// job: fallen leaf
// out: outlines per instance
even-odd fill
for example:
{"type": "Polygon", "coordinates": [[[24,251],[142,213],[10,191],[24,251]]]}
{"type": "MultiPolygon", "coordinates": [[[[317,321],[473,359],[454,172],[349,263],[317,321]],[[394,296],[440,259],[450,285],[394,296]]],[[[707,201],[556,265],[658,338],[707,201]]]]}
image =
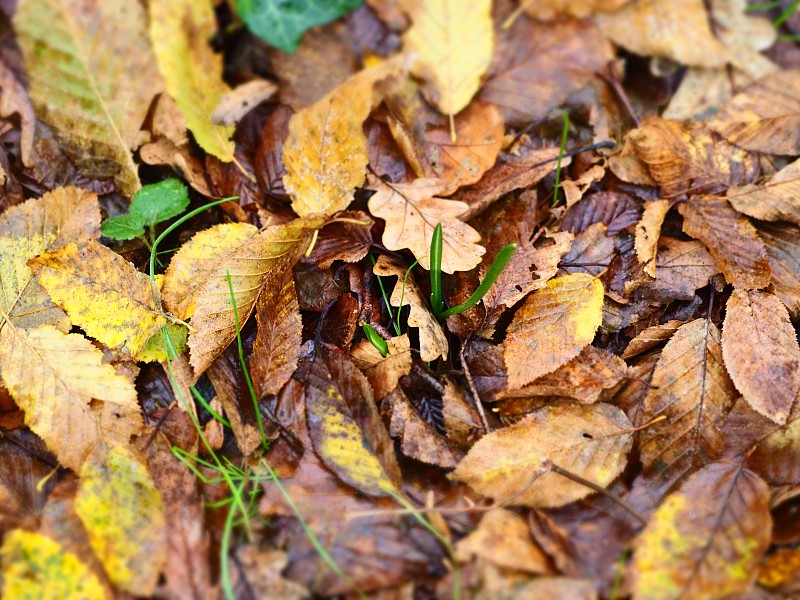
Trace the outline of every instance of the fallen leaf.
{"type": "Polygon", "coordinates": [[[491,63],[494,44],[494,36],[490,0],[474,0],[466,4],[455,0],[430,0],[426,1],[408,0],[405,4],[413,25],[404,34],[404,50],[416,54],[415,73],[430,85],[422,87],[426,98],[444,114],[454,116],[467,106],[480,87],[480,79],[491,63]]]}
{"type": "Polygon", "coordinates": [[[15,113],[19,115],[21,124],[20,143],[20,158],[26,167],[34,166],[33,156],[36,116],[34,108],[24,85],[17,77],[6,61],[1,61],[0,66],[0,89],[2,89],[2,97],[0,97],[0,116],[7,118],[15,113]]]}
{"type": "Polygon", "coordinates": [[[769,489],[758,475],[746,469],[737,461],[710,464],[696,473],[676,492],[667,497],[657,510],[636,542],[633,560],[633,599],[727,597],[748,591],[757,574],[758,563],[769,545],[772,523],[769,511],[769,489]]]}
{"type": "Polygon", "coordinates": [[[720,270],[725,276],[728,282],[741,289],[757,289],[765,287],[770,283],[770,266],[764,244],[758,236],[756,230],[747,219],[733,210],[725,198],[713,196],[693,196],[689,201],[677,207],[684,219],[683,232],[701,241],[713,255],[720,270]]]}
{"type": "Polygon", "coordinates": [[[292,200],[292,207],[299,216],[323,214],[330,215],[346,208],[352,200],[355,188],[363,183],[369,158],[367,139],[361,127],[377,100],[376,88],[378,83],[400,72],[400,61],[389,60],[357,73],[314,104],[292,116],[289,122],[289,135],[284,143],[282,159],[286,169],[284,185],[292,200]]]}
{"type": "Polygon", "coordinates": [[[322,231],[321,229],[311,255],[303,260],[323,269],[330,267],[337,259],[349,263],[358,262],[366,256],[373,244],[371,229],[374,222],[367,213],[360,211],[343,211],[337,216],[348,221],[329,223],[322,231]]]}
{"type": "Polygon", "coordinates": [[[644,296],[660,297],[691,301],[695,296],[695,292],[706,285],[719,271],[712,255],[701,242],[694,240],[684,241],[669,237],[661,237],[656,257],[656,276],[654,281],[644,282],[640,288],[626,285],[626,291],[631,292],[635,289],[644,296]]]}
{"type": "Polygon", "coordinates": [[[25,55],[30,94],[39,118],[52,127],[62,148],[76,164],[93,177],[114,177],[120,190],[130,198],[140,186],[136,165],[131,154],[137,143],[137,136],[153,98],[163,87],[146,34],[146,15],[141,5],[122,1],[77,3],[60,0],[26,0],[20,2],[13,19],[18,41],[25,55]]]}
{"type": "Polygon", "coordinates": [[[167,557],[167,549],[164,543],[166,521],[161,498],[145,466],[124,446],[99,446],[84,464],[81,470],[79,487],[75,499],[75,510],[88,532],[90,544],[101,562],[110,580],[121,590],[146,595],[152,594],[167,557]]]}
{"type": "Polygon", "coordinates": [[[143,424],[133,382],[117,373],[111,365],[102,363],[103,352],[79,334],[65,334],[50,326],[29,330],[18,329],[7,325],[0,331],[0,368],[5,384],[17,403],[25,412],[27,425],[42,438],[63,465],[77,471],[96,447],[103,441],[127,444],[132,436],[140,432],[143,424]]]}
{"type": "Polygon", "coordinates": [[[627,454],[633,444],[631,426],[626,416],[618,408],[602,403],[584,406],[576,403],[564,402],[546,406],[532,413],[516,424],[488,434],[475,443],[450,477],[455,480],[464,482],[483,495],[495,498],[498,502],[542,508],[562,506],[588,496],[593,490],[548,470],[549,462],[604,487],[613,481],[625,467],[627,454]]]}
{"type": "Polygon", "coordinates": [[[205,151],[226,163],[234,159],[234,144],[230,139],[233,134],[234,127],[217,125],[212,122],[212,113],[230,89],[222,80],[222,58],[212,51],[207,39],[216,32],[216,21],[211,0],[149,0],[150,22],[149,36],[168,92],[177,105],[196,141],[205,151]]]}
{"type": "Polygon", "coordinates": [[[587,274],[571,274],[549,280],[546,287],[533,292],[515,315],[508,329],[504,347],[505,360],[508,370],[508,383],[510,388],[517,389],[545,374],[552,372],[579,354],[582,349],[592,341],[602,318],[603,287],[599,280],[587,274]]]}
{"type": "Polygon", "coordinates": [[[376,399],[381,399],[395,389],[400,378],[409,373],[412,365],[410,342],[408,334],[387,339],[388,353],[385,357],[367,340],[362,340],[354,346],[351,352],[351,357],[356,365],[364,374],[372,386],[376,399]]]}
{"type": "Polygon", "coordinates": [[[616,253],[614,240],[608,235],[607,228],[604,223],[598,221],[576,235],[573,239],[570,249],[562,256],[559,266],[564,272],[572,274],[581,273],[597,277],[609,268],[616,253]]]}
{"type": "Polygon", "coordinates": [[[48,537],[39,533],[17,529],[6,535],[0,551],[0,566],[4,581],[3,599],[18,598],[22,599],[47,598],[80,598],[88,600],[104,600],[106,596],[104,589],[95,575],[81,562],[79,558],[48,537]]]}
{"type": "Polygon", "coordinates": [[[671,483],[696,470],[706,461],[720,455],[724,442],[720,427],[723,420],[736,398],[736,391],[724,367],[719,329],[707,319],[697,319],[681,326],[673,335],[664,348],[652,376],[651,385],[644,402],[643,421],[648,422],[663,415],[666,419],[654,423],[639,434],[641,458],[645,471],[671,483]]]}
{"type": "Polygon", "coordinates": [[[371,182],[377,191],[369,200],[369,209],[372,215],[387,221],[382,240],[385,247],[390,250],[410,249],[424,269],[430,270],[430,250],[432,234],[438,222],[442,224],[443,247],[441,268],[443,272],[452,274],[456,271],[469,271],[479,264],[486,249],[479,245],[480,235],[471,227],[458,219],[468,209],[465,203],[436,197],[445,189],[445,183],[434,179],[417,179],[411,183],[392,184],[376,180],[371,182]]]}
{"type": "Polygon", "coordinates": [[[390,304],[395,307],[410,306],[410,312],[408,318],[408,326],[419,328],[420,350],[420,359],[427,362],[435,360],[440,357],[447,359],[449,347],[443,328],[431,313],[422,294],[411,275],[405,279],[406,269],[394,259],[382,254],[373,268],[375,274],[381,276],[396,276],[398,280],[391,295],[390,304]]]}
{"type": "Polygon", "coordinates": [[[667,200],[656,200],[645,203],[642,218],[636,228],[635,246],[637,257],[645,272],[652,277],[656,278],[656,255],[661,228],[665,217],[671,206],[671,202],[667,200]]]}
{"type": "Polygon", "coordinates": [[[765,588],[786,593],[797,593],[797,573],[800,566],[800,551],[796,548],[780,548],[774,553],[765,557],[759,567],[758,576],[758,584],[765,588]]]}
{"type": "Polygon", "coordinates": [[[263,549],[254,544],[242,544],[235,549],[235,556],[230,557],[231,584],[236,598],[279,598],[283,600],[304,600],[310,596],[309,590],[304,586],[284,576],[283,572],[289,563],[288,553],[278,550],[263,549]]]}
{"type": "Polygon", "coordinates": [[[668,322],[650,327],[646,329],[637,335],[629,342],[622,355],[622,359],[627,359],[643,353],[669,340],[672,336],[680,327],[683,323],[679,321],[668,321],[668,322]]]}
{"type": "Polygon", "coordinates": [[[764,242],[772,274],[771,279],[776,295],[784,302],[793,317],[800,316],[800,229],[792,225],[781,223],[759,223],[757,229],[759,236],[764,242]]]}
{"type": "Polygon", "coordinates": [[[599,12],[606,12],[613,13],[631,0],[547,0],[536,2],[528,0],[523,0],[521,6],[529,16],[539,19],[550,19],[554,17],[563,15],[577,17],[586,17],[599,12]]]}
{"type": "Polygon", "coordinates": [[[731,205],[739,212],[756,219],[770,221],[784,220],[800,225],[800,161],[795,161],[782,169],[772,176],[769,181],[761,185],[752,184],[747,186],[728,189],[727,198],[731,205]]]}
{"type": "Polygon", "coordinates": [[[791,410],[800,387],[800,346],[787,309],[776,296],[764,292],[743,290],[734,290],[726,305],[726,313],[722,336],[722,348],[725,365],[736,388],[756,411],[778,423],[785,423],[791,410]]]}
{"type": "Polygon", "coordinates": [[[269,99],[278,89],[277,85],[269,81],[261,79],[254,79],[238,86],[224,95],[214,109],[211,115],[211,122],[216,125],[229,126],[237,124],[244,116],[263,102],[269,99]]]}
{"type": "Polygon", "coordinates": [[[29,262],[40,284],[49,294],[55,303],[66,311],[73,323],[81,327],[86,333],[112,348],[122,348],[134,355],[138,353],[152,336],[168,322],[159,307],[153,286],[148,277],[135,269],[133,265],[108,248],[93,240],[89,240],[79,246],[71,243],[53,252],[44,252],[29,262]]]}
{"type": "MultiPolygon", "coordinates": [[[[595,223],[602,223],[606,225],[608,235],[614,235],[640,221],[642,211],[639,204],[629,194],[613,191],[603,191],[588,195],[566,212],[561,221],[560,229],[575,234],[582,232],[595,223]]],[[[562,161],[562,169],[564,165],[562,161]]]]}

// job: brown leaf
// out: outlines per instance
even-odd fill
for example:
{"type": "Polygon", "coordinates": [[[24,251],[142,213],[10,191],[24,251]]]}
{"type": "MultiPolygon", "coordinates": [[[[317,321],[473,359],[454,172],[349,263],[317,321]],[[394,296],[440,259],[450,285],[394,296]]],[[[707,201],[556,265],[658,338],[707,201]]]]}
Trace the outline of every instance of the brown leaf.
{"type": "MultiPolygon", "coordinates": [[[[638,289],[643,296],[668,299],[693,300],[696,290],[708,285],[710,279],[716,275],[719,271],[713,257],[702,243],[695,240],[684,241],[669,237],[661,237],[656,258],[656,281],[645,281],[638,289]]],[[[638,287],[634,284],[630,285],[626,284],[626,292],[631,292],[638,287]]]]}
{"type": "Polygon", "coordinates": [[[770,284],[770,267],[764,244],[758,236],[755,229],[746,218],[735,212],[724,198],[716,196],[695,196],[677,208],[684,218],[683,231],[689,235],[701,241],[709,250],[714,257],[720,270],[735,287],[745,289],[757,289],[765,287],[770,284]]]}
{"type": "Polygon", "coordinates": [[[352,348],[351,357],[358,368],[362,371],[369,381],[375,394],[375,399],[381,399],[395,389],[400,378],[410,372],[412,361],[410,343],[407,333],[400,336],[387,340],[389,351],[387,356],[383,357],[377,349],[367,340],[362,340],[352,348]]]}
{"type": "Polygon", "coordinates": [[[676,492],[668,496],[652,517],[636,543],[633,561],[633,598],[640,600],[656,598],[715,598],[730,597],[748,590],[756,577],[758,563],[769,545],[772,523],[769,511],[769,491],[767,485],[758,475],[742,467],[741,461],[712,463],[696,473],[676,492]]]}
{"type": "Polygon", "coordinates": [[[800,316],[800,229],[792,225],[781,223],[759,223],[757,229],[760,237],[764,242],[772,273],[771,280],[776,294],[785,304],[793,317],[800,316]]]}
{"type": "Polygon", "coordinates": [[[637,224],[636,229],[635,245],[637,257],[645,272],[652,277],[656,278],[656,255],[661,228],[665,217],[671,206],[671,202],[667,200],[655,200],[645,203],[641,221],[637,224]]]}
{"type": "Polygon", "coordinates": [[[540,508],[560,506],[588,496],[592,490],[553,472],[548,472],[547,462],[551,462],[599,485],[606,486],[617,477],[626,464],[626,456],[632,445],[631,423],[620,410],[607,404],[582,405],[575,403],[556,403],[535,411],[518,423],[486,435],[475,444],[450,477],[467,483],[477,491],[502,503],[518,504],[540,508]]]}
{"type": "Polygon", "coordinates": [[[785,423],[791,410],[800,387],[800,347],[786,308],[776,296],[760,291],[734,290],[727,303],[722,338],[723,355],[728,372],[737,389],[748,403],[758,412],[778,423],[785,423]]]}
{"type": "Polygon", "coordinates": [[[525,3],[521,4],[526,13],[532,17],[540,19],[550,19],[556,16],[586,17],[595,13],[606,12],[614,12],[627,3],[630,0],[540,0],[542,1],[525,3]]]}
{"type": "Polygon", "coordinates": [[[7,118],[17,112],[21,121],[20,148],[21,160],[26,167],[34,166],[32,157],[36,122],[36,116],[33,105],[22,82],[17,77],[4,59],[0,64],[0,89],[2,89],[2,97],[0,97],[0,116],[7,118]]]}
{"type": "Polygon", "coordinates": [[[614,191],[601,191],[584,197],[582,201],[572,207],[566,212],[561,220],[560,229],[576,234],[585,230],[594,223],[603,223],[607,225],[607,235],[615,235],[624,229],[638,222],[641,217],[641,211],[640,204],[630,195],[614,191]]]}
{"type": "Polygon", "coordinates": [[[640,333],[630,341],[622,355],[622,359],[627,359],[643,353],[669,340],[682,324],[680,321],[668,321],[668,322],[650,327],[640,333]]]}
{"type": "Polygon", "coordinates": [[[645,470],[671,483],[694,471],[706,461],[718,455],[722,449],[724,441],[719,426],[736,398],[736,391],[724,367],[719,329],[707,319],[697,319],[680,327],[664,348],[655,369],[645,401],[643,419],[648,422],[662,415],[667,418],[653,424],[640,433],[640,453],[645,470]]]}
{"type": "Polygon", "coordinates": [[[357,262],[366,256],[373,243],[371,229],[374,222],[367,213],[360,211],[342,211],[337,217],[343,219],[349,219],[355,222],[333,222],[321,230],[311,256],[303,260],[323,269],[330,267],[334,261],[339,260],[350,263],[357,262]]]}
{"type": "Polygon", "coordinates": [[[570,249],[562,258],[559,264],[562,270],[570,274],[579,273],[597,276],[608,268],[611,263],[616,251],[613,239],[607,235],[606,225],[600,222],[592,225],[575,236],[570,249]]]}
{"type": "Polygon", "coordinates": [[[231,584],[236,598],[251,600],[259,598],[279,598],[283,600],[303,600],[309,597],[309,591],[305,586],[285,577],[282,573],[290,562],[288,556],[284,551],[264,549],[255,544],[242,544],[236,548],[235,555],[230,557],[231,584]]]}
{"type": "Polygon", "coordinates": [[[739,188],[732,188],[728,190],[727,196],[728,200],[737,211],[756,219],[770,221],[784,220],[800,225],[800,161],[795,161],[772,176],[768,183],[757,185],[753,184],[739,188]]]}

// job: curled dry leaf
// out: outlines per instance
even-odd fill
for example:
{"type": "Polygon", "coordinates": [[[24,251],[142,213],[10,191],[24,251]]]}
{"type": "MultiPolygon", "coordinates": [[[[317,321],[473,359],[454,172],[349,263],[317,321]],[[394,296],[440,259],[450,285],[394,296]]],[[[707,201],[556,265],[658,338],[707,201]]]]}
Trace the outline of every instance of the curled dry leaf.
{"type": "Polygon", "coordinates": [[[764,244],[751,223],[743,216],[734,211],[725,198],[714,196],[694,196],[686,203],[679,205],[678,210],[684,218],[683,231],[689,235],[701,241],[713,255],[720,270],[725,276],[728,282],[741,289],[760,289],[770,284],[770,266],[764,244]]]}
{"type": "Polygon", "coordinates": [[[730,597],[748,591],[757,574],[757,565],[769,545],[772,525],[769,509],[769,488],[758,475],[743,467],[740,461],[712,463],[696,473],[676,492],[667,497],[657,510],[636,542],[633,561],[633,598],[637,600],[730,597]]]}
{"type": "Polygon", "coordinates": [[[587,406],[568,402],[549,405],[534,412],[518,423],[486,435],[475,443],[450,477],[458,481],[464,481],[481,494],[495,498],[498,502],[544,508],[561,506],[588,496],[592,493],[591,489],[548,470],[549,462],[601,486],[609,485],[624,469],[633,440],[630,421],[618,408],[602,403],[587,406]]]}
{"type": "Polygon", "coordinates": [[[331,215],[346,208],[352,200],[355,188],[363,183],[369,158],[367,140],[361,126],[369,114],[376,99],[375,89],[378,83],[400,72],[401,64],[398,59],[393,59],[357,73],[313,105],[293,115],[289,122],[289,135],[284,143],[282,156],[286,170],[284,185],[292,200],[292,207],[299,216],[324,214],[331,215]]]}
{"type": "Polygon", "coordinates": [[[456,271],[470,271],[479,264],[486,249],[476,243],[480,241],[479,233],[458,218],[467,211],[467,204],[437,197],[445,187],[445,183],[435,179],[418,179],[409,184],[392,184],[376,180],[371,181],[377,191],[369,200],[369,210],[375,216],[385,220],[386,224],[382,240],[385,247],[391,250],[410,249],[424,269],[430,270],[430,249],[432,236],[437,223],[442,223],[443,250],[441,268],[443,272],[452,274],[456,271]]]}
{"type": "Polygon", "coordinates": [[[665,217],[671,206],[670,200],[655,200],[646,203],[641,221],[637,224],[635,232],[635,246],[637,257],[645,272],[652,277],[656,278],[656,255],[661,228],[665,217]]]}
{"type": "Polygon", "coordinates": [[[510,388],[517,389],[567,363],[592,341],[602,319],[603,286],[598,279],[586,274],[578,273],[555,278],[547,282],[547,286],[534,292],[517,312],[509,326],[504,346],[505,361],[508,369],[508,383],[510,388]]]}
{"type": "Polygon", "coordinates": [[[727,303],[722,338],[722,349],[726,367],[737,389],[753,409],[777,423],[785,423],[791,410],[800,387],[800,346],[786,308],[776,296],[764,292],[743,290],[734,290],[727,303]]]}
{"type": "Polygon", "coordinates": [[[410,372],[412,361],[410,345],[408,334],[387,339],[388,355],[384,358],[377,349],[367,340],[362,340],[352,348],[351,357],[355,363],[368,379],[374,392],[376,399],[381,399],[395,389],[400,378],[410,372]]]}
{"type": "Polygon", "coordinates": [[[494,43],[494,34],[491,13],[491,0],[476,0],[466,3],[454,0],[407,1],[408,10],[412,23],[404,38],[404,49],[416,55],[415,73],[431,84],[423,89],[427,98],[444,114],[455,115],[467,106],[479,88],[481,78],[491,62],[494,43]]]}
{"type": "Polygon", "coordinates": [[[732,188],[728,190],[727,199],[736,210],[750,217],[761,220],[772,221],[784,220],[800,225],[800,161],[795,161],[782,169],[771,178],[767,183],[760,185],[753,184],[738,188],[732,188]]]}
{"type": "Polygon", "coordinates": [[[384,254],[379,259],[374,267],[375,274],[381,276],[394,276],[398,278],[390,299],[391,305],[397,307],[410,305],[410,312],[408,318],[409,326],[419,328],[420,350],[420,357],[424,362],[435,360],[439,357],[447,358],[449,347],[443,328],[431,313],[423,296],[416,284],[411,273],[405,280],[405,288],[402,284],[407,270],[398,262],[384,254]]]}

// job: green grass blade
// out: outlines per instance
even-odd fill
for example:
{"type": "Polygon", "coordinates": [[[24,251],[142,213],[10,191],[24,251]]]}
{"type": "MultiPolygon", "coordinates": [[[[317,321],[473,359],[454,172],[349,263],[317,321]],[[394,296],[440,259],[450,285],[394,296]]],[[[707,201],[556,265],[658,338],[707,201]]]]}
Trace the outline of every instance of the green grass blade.
{"type": "Polygon", "coordinates": [[[561,167],[568,135],[570,122],[569,119],[569,115],[567,111],[563,111],[563,127],[555,176],[554,192],[553,197],[552,204],[554,207],[558,200],[558,191],[560,183],[561,167]]]}
{"type": "Polygon", "coordinates": [[[381,356],[386,357],[389,349],[387,343],[374,329],[370,324],[364,323],[362,327],[365,336],[372,345],[380,352],[381,356]]]}
{"type": "Polygon", "coordinates": [[[430,258],[430,266],[431,304],[434,314],[438,315],[442,312],[444,307],[441,280],[441,268],[443,248],[443,241],[442,226],[439,222],[435,228],[431,239],[430,258]]]}

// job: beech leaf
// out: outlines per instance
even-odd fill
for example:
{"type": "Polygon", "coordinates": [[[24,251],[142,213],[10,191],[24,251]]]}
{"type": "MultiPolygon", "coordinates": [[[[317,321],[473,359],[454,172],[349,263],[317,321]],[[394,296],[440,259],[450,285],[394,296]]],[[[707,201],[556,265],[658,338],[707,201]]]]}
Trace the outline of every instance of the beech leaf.
{"type": "Polygon", "coordinates": [[[656,255],[662,223],[672,204],[667,200],[655,200],[646,203],[642,218],[635,230],[635,247],[638,260],[643,266],[645,272],[652,277],[656,278],[656,255]]]}
{"type": "Polygon", "coordinates": [[[732,206],[739,212],[756,219],[770,221],[784,220],[800,225],[800,161],[795,161],[782,169],[770,178],[767,183],[760,185],[751,184],[740,188],[732,188],[728,190],[727,197],[732,206]]]}

